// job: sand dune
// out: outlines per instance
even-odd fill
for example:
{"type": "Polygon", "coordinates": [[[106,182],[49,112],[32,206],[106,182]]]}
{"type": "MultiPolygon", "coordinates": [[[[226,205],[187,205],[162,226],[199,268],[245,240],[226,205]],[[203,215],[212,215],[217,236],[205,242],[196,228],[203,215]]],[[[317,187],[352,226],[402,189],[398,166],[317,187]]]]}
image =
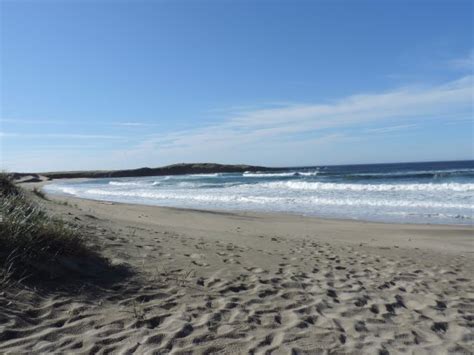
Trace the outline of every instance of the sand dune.
{"type": "Polygon", "coordinates": [[[407,353],[473,353],[474,302],[472,230],[467,227],[397,225],[324,220],[282,215],[215,213],[105,203],[67,198],[69,207],[55,203],[56,197],[50,202],[44,201],[46,208],[78,223],[97,236],[103,252],[115,265],[128,265],[136,272],[132,277],[108,287],[85,283],[80,292],[12,288],[0,293],[0,353],[149,353],[198,354],[225,353],[230,354],[407,353]]]}

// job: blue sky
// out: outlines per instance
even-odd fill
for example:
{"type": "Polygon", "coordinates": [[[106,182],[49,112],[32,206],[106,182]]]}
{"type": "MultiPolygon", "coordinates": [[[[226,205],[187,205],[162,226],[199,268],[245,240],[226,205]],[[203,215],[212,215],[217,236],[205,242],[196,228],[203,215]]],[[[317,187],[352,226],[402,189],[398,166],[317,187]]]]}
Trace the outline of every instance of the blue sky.
{"type": "Polygon", "coordinates": [[[1,109],[0,114],[1,168],[16,171],[33,171],[130,168],[188,162],[244,163],[277,166],[439,160],[473,159],[473,2],[460,0],[430,1],[209,1],[12,1],[0,1],[1,20],[1,109]]]}

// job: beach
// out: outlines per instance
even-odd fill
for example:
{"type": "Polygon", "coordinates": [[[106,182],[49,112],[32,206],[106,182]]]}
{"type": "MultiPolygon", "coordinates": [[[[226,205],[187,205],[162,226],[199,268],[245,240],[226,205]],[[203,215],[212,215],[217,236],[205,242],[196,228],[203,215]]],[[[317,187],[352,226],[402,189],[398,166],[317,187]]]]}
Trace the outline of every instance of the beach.
{"type": "MultiPolygon", "coordinates": [[[[115,266],[122,266],[132,271],[130,275],[112,284],[100,279],[93,283],[84,282],[80,289],[69,292],[66,287],[55,290],[13,289],[0,292],[0,353],[120,353],[227,354],[410,353],[472,353],[474,316],[474,299],[472,226],[375,223],[299,216],[291,214],[190,210],[89,200],[48,194],[47,199],[38,201],[48,212],[76,224],[92,236],[91,243],[115,266]]],[[[42,184],[22,184],[29,189],[42,184]]]]}
{"type": "Polygon", "coordinates": [[[166,355],[323,355],[474,354],[474,1],[349,1],[16,1],[0,0],[1,85],[0,140],[0,355],[166,355]]]}

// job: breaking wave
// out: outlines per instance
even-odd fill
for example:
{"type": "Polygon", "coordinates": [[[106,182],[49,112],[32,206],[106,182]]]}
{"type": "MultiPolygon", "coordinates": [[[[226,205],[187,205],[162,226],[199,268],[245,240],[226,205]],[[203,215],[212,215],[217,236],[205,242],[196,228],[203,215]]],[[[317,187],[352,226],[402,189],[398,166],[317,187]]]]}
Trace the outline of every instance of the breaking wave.
{"type": "Polygon", "coordinates": [[[282,188],[298,190],[308,190],[347,191],[452,191],[465,192],[474,191],[474,183],[461,184],[459,183],[445,183],[435,184],[431,183],[425,184],[358,184],[336,183],[310,182],[298,181],[285,181],[281,182],[270,182],[261,185],[267,188],[282,189],[282,188]]]}
{"type": "Polygon", "coordinates": [[[395,166],[379,165],[369,166],[298,168],[275,172],[257,172],[202,174],[132,178],[97,179],[80,182],[54,182],[44,187],[47,192],[67,194],[90,199],[200,209],[272,211],[331,217],[396,222],[472,224],[474,209],[474,161],[457,164],[453,163],[435,163],[433,167],[426,163],[410,165],[403,164],[395,166]]]}

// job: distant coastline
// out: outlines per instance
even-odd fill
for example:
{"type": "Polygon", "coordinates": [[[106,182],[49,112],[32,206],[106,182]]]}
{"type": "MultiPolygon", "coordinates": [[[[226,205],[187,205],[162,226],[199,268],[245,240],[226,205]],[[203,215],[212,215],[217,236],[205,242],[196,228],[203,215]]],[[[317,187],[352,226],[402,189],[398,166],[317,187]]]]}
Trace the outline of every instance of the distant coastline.
{"type": "Polygon", "coordinates": [[[283,168],[274,168],[241,164],[237,165],[233,165],[209,163],[182,163],[180,164],[175,164],[162,167],[152,168],[147,167],[135,169],[115,170],[66,171],[54,172],[32,173],[11,173],[12,177],[17,180],[28,177],[34,182],[42,176],[51,179],[87,178],[109,178],[132,177],[162,176],[167,175],[201,174],[212,173],[223,173],[258,172],[279,171],[283,168]]]}
{"type": "Polygon", "coordinates": [[[450,161],[434,161],[383,163],[368,163],[338,164],[334,165],[330,164],[306,166],[274,167],[270,167],[242,164],[193,163],[180,163],[153,168],[145,167],[134,169],[106,170],[88,170],[66,171],[40,172],[20,173],[22,172],[13,172],[9,174],[14,180],[22,180],[22,182],[39,182],[45,178],[50,179],[97,178],[109,178],[140,177],[195,174],[232,173],[257,172],[279,172],[320,167],[356,167],[385,166],[401,166],[408,167],[416,165],[434,165],[455,163],[468,164],[474,162],[473,160],[454,160],[450,161]]]}

